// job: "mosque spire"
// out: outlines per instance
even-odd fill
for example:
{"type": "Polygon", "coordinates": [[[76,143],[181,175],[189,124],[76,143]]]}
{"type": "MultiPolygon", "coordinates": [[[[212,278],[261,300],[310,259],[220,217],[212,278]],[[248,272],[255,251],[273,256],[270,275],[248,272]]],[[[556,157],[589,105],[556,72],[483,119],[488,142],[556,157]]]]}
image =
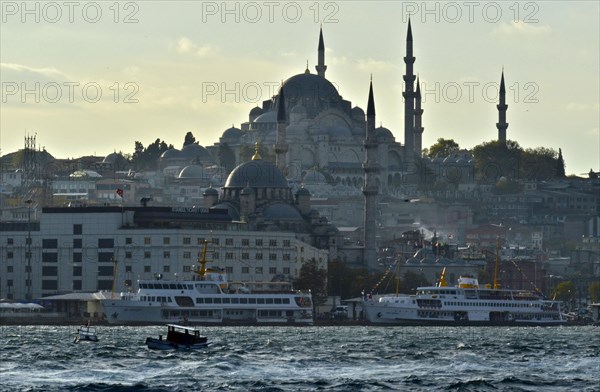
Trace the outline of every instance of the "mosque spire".
{"type": "Polygon", "coordinates": [[[411,23],[409,18],[408,24],[406,44],[406,55],[404,59],[406,69],[403,77],[405,86],[405,91],[403,92],[404,102],[404,123],[405,159],[412,160],[415,151],[414,148],[414,103],[415,99],[414,94],[414,88],[415,76],[413,72],[413,65],[415,61],[415,57],[413,55],[413,41],[411,23]]]}
{"type": "Polygon", "coordinates": [[[364,141],[365,153],[365,161],[363,162],[364,182],[362,190],[365,197],[364,220],[364,262],[367,268],[376,268],[377,261],[376,252],[376,213],[377,197],[379,192],[378,179],[380,168],[378,161],[378,143],[375,128],[375,109],[373,93],[373,85],[371,80],[369,89],[369,93],[367,109],[366,138],[364,141]]]}
{"type": "Polygon", "coordinates": [[[504,73],[502,68],[501,81],[500,80],[499,96],[499,104],[497,105],[498,113],[498,122],[496,126],[498,130],[498,142],[506,143],[507,138],[506,131],[509,125],[506,121],[506,113],[508,106],[506,103],[506,92],[504,78],[504,73]]]}
{"type": "Polygon", "coordinates": [[[322,77],[325,77],[325,72],[327,68],[325,64],[325,49],[323,37],[322,27],[321,26],[320,31],[318,49],[318,65],[315,67],[318,75],[322,77]]]}
{"type": "Polygon", "coordinates": [[[421,100],[420,83],[419,78],[417,75],[415,98],[414,121],[414,151],[417,156],[421,156],[422,152],[422,136],[424,129],[422,126],[422,115],[424,111],[421,107],[421,100]]]}
{"type": "Polygon", "coordinates": [[[280,89],[278,100],[277,117],[277,124],[276,143],[274,147],[276,155],[276,165],[282,173],[286,174],[287,163],[286,160],[286,156],[288,149],[286,138],[286,130],[287,126],[286,121],[285,98],[283,85],[280,89]]]}

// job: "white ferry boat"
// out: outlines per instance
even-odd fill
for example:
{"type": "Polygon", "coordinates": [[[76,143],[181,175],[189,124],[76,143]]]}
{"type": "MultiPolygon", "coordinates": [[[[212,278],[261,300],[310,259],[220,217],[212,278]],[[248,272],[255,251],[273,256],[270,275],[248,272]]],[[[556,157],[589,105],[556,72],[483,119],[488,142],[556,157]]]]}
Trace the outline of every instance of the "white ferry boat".
{"type": "Polygon", "coordinates": [[[313,325],[313,317],[312,298],[310,292],[294,291],[289,282],[256,282],[250,283],[228,282],[226,274],[216,270],[206,269],[206,246],[205,244],[196,280],[186,281],[138,280],[139,288],[136,293],[121,293],[118,299],[107,299],[101,300],[105,315],[110,324],[130,325],[167,324],[181,323],[195,325],[243,324],[245,325],[280,324],[313,325]]]}
{"type": "Polygon", "coordinates": [[[493,287],[479,285],[478,280],[470,276],[460,276],[457,287],[446,286],[444,269],[438,286],[418,287],[416,295],[384,295],[363,301],[362,305],[368,321],[374,324],[403,325],[530,325],[545,326],[566,324],[566,320],[562,315],[559,301],[546,300],[539,294],[533,291],[523,290],[500,289],[495,283],[493,287]]]}

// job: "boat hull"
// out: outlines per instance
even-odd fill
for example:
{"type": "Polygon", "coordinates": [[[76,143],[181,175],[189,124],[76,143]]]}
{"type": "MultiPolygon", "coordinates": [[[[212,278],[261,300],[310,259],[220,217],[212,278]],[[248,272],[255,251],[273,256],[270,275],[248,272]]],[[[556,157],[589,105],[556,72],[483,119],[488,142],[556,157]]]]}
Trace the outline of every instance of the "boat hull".
{"type": "Polygon", "coordinates": [[[148,337],[145,342],[148,348],[154,350],[193,350],[205,348],[208,346],[208,342],[189,344],[184,344],[172,342],[165,340],[153,338],[148,337]]]}

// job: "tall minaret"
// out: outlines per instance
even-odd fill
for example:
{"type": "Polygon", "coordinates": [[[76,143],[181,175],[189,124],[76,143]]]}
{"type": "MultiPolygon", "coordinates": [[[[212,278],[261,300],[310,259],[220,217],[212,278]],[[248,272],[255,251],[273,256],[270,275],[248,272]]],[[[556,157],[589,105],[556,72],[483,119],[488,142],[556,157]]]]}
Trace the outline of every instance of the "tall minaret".
{"type": "Polygon", "coordinates": [[[415,57],[413,57],[413,42],[410,18],[408,24],[408,28],[406,42],[406,56],[403,58],[406,65],[406,72],[403,77],[405,84],[405,92],[403,93],[405,110],[404,111],[405,120],[404,129],[404,135],[406,156],[405,159],[412,160],[414,153],[414,85],[415,77],[413,73],[413,65],[415,61],[415,57]]]}
{"type": "Polygon", "coordinates": [[[498,130],[498,141],[506,144],[506,131],[509,125],[506,121],[506,113],[508,106],[505,102],[505,98],[506,94],[503,71],[502,69],[502,73],[499,92],[499,104],[497,105],[498,113],[498,122],[496,126],[498,130]]]}
{"type": "Polygon", "coordinates": [[[318,65],[315,67],[318,75],[322,77],[325,77],[325,72],[327,68],[325,64],[325,50],[322,30],[321,26],[320,32],[318,48],[318,65]]]}
{"type": "Polygon", "coordinates": [[[277,128],[275,149],[276,157],[276,165],[279,170],[285,175],[288,173],[286,171],[287,167],[286,158],[286,154],[288,150],[288,146],[286,140],[286,122],[285,99],[283,86],[280,90],[279,95],[277,115],[277,128]]]}
{"type": "Polygon", "coordinates": [[[372,81],[370,82],[369,94],[367,110],[366,137],[364,141],[365,153],[365,160],[363,164],[364,178],[364,184],[362,191],[365,197],[364,226],[364,262],[368,268],[376,268],[376,206],[378,191],[377,177],[379,173],[380,167],[377,160],[378,144],[375,129],[375,111],[373,93],[372,81]]]}
{"type": "Polygon", "coordinates": [[[414,151],[416,155],[420,157],[422,152],[422,136],[424,129],[422,126],[422,115],[424,111],[421,107],[421,98],[419,78],[417,76],[415,99],[414,122],[414,151]]]}

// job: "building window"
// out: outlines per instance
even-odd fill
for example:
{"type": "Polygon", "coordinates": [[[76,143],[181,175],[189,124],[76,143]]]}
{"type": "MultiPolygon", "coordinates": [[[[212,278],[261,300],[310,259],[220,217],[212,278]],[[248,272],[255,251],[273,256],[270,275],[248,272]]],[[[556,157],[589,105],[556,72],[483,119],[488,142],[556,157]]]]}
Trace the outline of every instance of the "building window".
{"type": "Polygon", "coordinates": [[[147,265],[145,266],[144,267],[144,272],[146,273],[150,273],[151,271],[151,266],[147,265]]]}
{"type": "Polygon", "coordinates": [[[291,259],[290,254],[286,254],[288,253],[284,254],[283,255],[283,260],[287,260],[289,261],[291,259]]]}
{"type": "Polygon", "coordinates": [[[165,273],[169,273],[170,271],[170,266],[166,265],[164,265],[163,268],[163,272],[165,273]]]}
{"type": "Polygon", "coordinates": [[[113,262],[114,260],[114,253],[110,252],[100,252],[102,253],[98,253],[98,261],[101,262],[113,262]]]}
{"type": "Polygon", "coordinates": [[[225,256],[225,260],[226,259],[230,260],[233,259],[233,252],[226,252],[225,256]]]}
{"type": "Polygon", "coordinates": [[[204,238],[198,238],[197,243],[199,245],[204,245],[204,238]]]}
{"type": "Polygon", "coordinates": [[[147,245],[151,245],[151,237],[144,237],[144,244],[147,245]]]}
{"type": "Polygon", "coordinates": [[[114,248],[114,239],[110,238],[108,239],[98,239],[98,248],[104,249],[107,248],[114,248]]]}
{"type": "Polygon", "coordinates": [[[56,253],[42,253],[42,262],[57,262],[58,260],[58,254],[56,253]]]}
{"type": "Polygon", "coordinates": [[[277,245],[277,240],[275,239],[271,239],[269,242],[269,246],[274,247],[278,246],[277,245]]]}
{"type": "Polygon", "coordinates": [[[228,238],[225,240],[225,244],[231,246],[233,246],[233,238],[228,238]]]}
{"type": "Polygon", "coordinates": [[[12,251],[8,251],[7,254],[7,259],[13,259],[14,256],[12,251]]]}
{"type": "Polygon", "coordinates": [[[170,251],[164,251],[163,254],[163,258],[165,259],[169,259],[170,257],[170,251]]]}
{"type": "Polygon", "coordinates": [[[130,237],[126,237],[125,242],[126,245],[128,245],[132,244],[132,238],[130,237]]]}
{"type": "Polygon", "coordinates": [[[144,254],[144,258],[146,259],[150,259],[151,257],[151,252],[149,251],[145,251],[144,254]]]}
{"type": "Polygon", "coordinates": [[[82,290],[82,281],[80,280],[73,280],[73,284],[72,286],[74,291],[78,290],[82,290]]]}
{"type": "Polygon", "coordinates": [[[269,273],[272,274],[274,274],[278,273],[276,271],[276,267],[270,267],[269,269],[269,273]]]}
{"type": "Polygon", "coordinates": [[[262,260],[263,258],[263,254],[261,253],[256,253],[255,255],[255,259],[258,260],[262,260]]]}
{"type": "Polygon", "coordinates": [[[73,248],[76,249],[81,249],[82,247],[82,239],[80,238],[77,238],[73,239],[73,248]]]}
{"type": "Polygon", "coordinates": [[[57,280],[42,280],[42,290],[57,290],[58,287],[57,280]]]}
{"type": "Polygon", "coordinates": [[[78,263],[82,262],[82,253],[73,253],[73,262],[77,262],[78,263]]]}
{"type": "Polygon", "coordinates": [[[263,239],[256,239],[255,241],[255,245],[258,246],[263,246],[263,239]]]}
{"type": "Polygon", "coordinates": [[[284,267],[283,270],[283,274],[290,274],[290,268],[288,267],[284,267]]]}
{"type": "Polygon", "coordinates": [[[214,245],[219,245],[219,241],[220,242],[219,238],[214,238],[213,237],[212,242],[214,245]]]}
{"type": "Polygon", "coordinates": [[[226,267],[225,268],[225,272],[229,274],[233,274],[233,268],[232,266],[228,266],[226,267]]]}
{"type": "Polygon", "coordinates": [[[213,260],[218,260],[220,256],[219,253],[220,252],[214,252],[213,255],[213,260]]]}
{"type": "Polygon", "coordinates": [[[7,245],[13,245],[14,243],[14,239],[12,238],[7,238],[7,245]]]}
{"type": "Polygon", "coordinates": [[[249,258],[249,253],[245,252],[243,252],[241,256],[242,260],[248,260],[249,258]]]}
{"type": "Polygon", "coordinates": [[[58,248],[58,244],[57,239],[43,239],[42,242],[42,248],[47,249],[56,249],[58,248]]]}
{"type": "Polygon", "coordinates": [[[126,265],[125,268],[125,272],[128,273],[132,272],[132,267],[130,265],[126,265]]]}
{"type": "Polygon", "coordinates": [[[191,266],[187,265],[185,266],[183,266],[183,271],[184,273],[188,273],[191,272],[191,266]]]}
{"type": "Polygon", "coordinates": [[[170,243],[170,237],[164,237],[163,240],[163,245],[169,245],[170,243]]]}
{"type": "Polygon", "coordinates": [[[7,273],[12,273],[13,271],[13,266],[7,266],[7,273]]]}
{"type": "Polygon", "coordinates": [[[130,251],[126,251],[125,254],[125,259],[132,259],[132,252],[130,251]]]}
{"type": "Polygon", "coordinates": [[[274,261],[272,260],[277,260],[277,254],[273,253],[270,253],[269,256],[269,260],[274,261]]]}
{"type": "Polygon", "coordinates": [[[74,224],[73,227],[73,234],[76,235],[81,235],[82,233],[82,224],[74,224]]]}
{"type": "Polygon", "coordinates": [[[185,252],[183,252],[183,259],[191,259],[191,252],[187,251],[185,252]]]}
{"type": "Polygon", "coordinates": [[[263,268],[261,267],[256,267],[255,269],[255,273],[258,274],[262,274],[263,272],[263,268]]]}
{"type": "Polygon", "coordinates": [[[183,244],[186,245],[191,245],[191,237],[184,237],[183,240],[183,244]]]}
{"type": "Polygon", "coordinates": [[[73,269],[73,276],[82,276],[82,267],[80,266],[74,266],[73,269]]]}
{"type": "Polygon", "coordinates": [[[283,246],[286,247],[290,247],[290,240],[283,240],[283,246]]]}
{"type": "Polygon", "coordinates": [[[245,267],[247,266],[243,267],[242,266],[241,272],[244,274],[248,274],[249,272],[249,267],[245,267]]]}
{"type": "Polygon", "coordinates": [[[242,239],[242,246],[249,246],[249,239],[242,239]]]}

